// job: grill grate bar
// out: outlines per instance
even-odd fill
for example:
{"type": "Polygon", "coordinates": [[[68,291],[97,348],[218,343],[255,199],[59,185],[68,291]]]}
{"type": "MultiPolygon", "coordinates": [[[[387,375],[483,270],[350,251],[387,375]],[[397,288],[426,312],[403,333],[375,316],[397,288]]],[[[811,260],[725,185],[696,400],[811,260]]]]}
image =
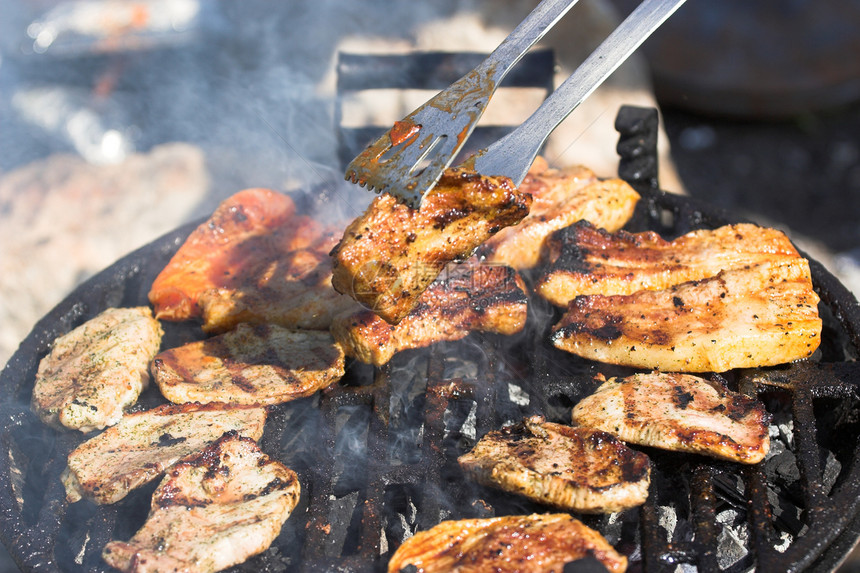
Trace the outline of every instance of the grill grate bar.
{"type": "Polygon", "coordinates": [[[643,563],[645,571],[658,572],[673,570],[680,564],[695,564],[695,555],[690,545],[685,543],[676,544],[667,540],[665,536],[669,534],[660,523],[656,498],[656,494],[652,493],[640,509],[641,539],[643,563]]]}
{"type": "Polygon", "coordinates": [[[820,462],[819,447],[816,440],[817,428],[814,412],[813,397],[809,387],[808,379],[804,377],[795,380],[795,390],[793,394],[793,409],[794,429],[793,433],[796,446],[796,453],[809,521],[813,525],[820,524],[823,516],[830,513],[829,502],[821,481],[822,470],[820,462]]]}
{"type": "Polygon", "coordinates": [[[693,478],[691,484],[691,492],[694,528],[695,528],[695,549],[694,553],[698,555],[697,566],[704,573],[720,571],[717,560],[718,534],[716,516],[716,498],[713,482],[713,468],[706,464],[699,464],[693,471],[693,478]]]}
{"type": "Polygon", "coordinates": [[[372,413],[369,421],[368,436],[368,450],[370,459],[368,471],[369,477],[369,484],[366,490],[362,507],[357,552],[363,563],[373,563],[378,558],[381,549],[382,521],[386,480],[383,468],[387,467],[388,426],[385,422],[388,416],[387,406],[390,400],[390,387],[383,383],[375,383],[371,391],[373,395],[372,413]]]}
{"type": "MultiPolygon", "coordinates": [[[[333,486],[332,479],[311,479],[304,482],[310,484],[307,533],[303,547],[303,563],[321,562],[330,552],[326,550],[330,543],[327,535],[331,530],[329,519],[330,501],[333,497],[333,486]]],[[[317,475],[332,477],[334,471],[334,462],[332,453],[335,446],[335,435],[333,431],[335,424],[336,409],[330,405],[331,401],[324,395],[320,401],[320,410],[324,423],[317,436],[320,441],[319,454],[316,461],[317,466],[313,472],[317,475]]]]}
{"type": "MultiPolygon", "coordinates": [[[[452,385],[440,379],[431,379],[428,384],[425,417],[426,422],[423,440],[423,453],[427,482],[433,484],[442,484],[442,468],[445,457],[445,447],[444,443],[445,431],[444,415],[449,403],[448,391],[453,390],[452,385]]],[[[445,511],[441,503],[441,499],[431,491],[424,490],[422,497],[422,509],[419,521],[419,525],[422,529],[433,526],[445,517],[445,511]]]]}
{"type": "Polygon", "coordinates": [[[766,563],[773,562],[777,558],[773,549],[776,542],[773,524],[773,515],[767,493],[768,489],[767,478],[760,466],[747,466],[744,470],[746,489],[750,498],[748,519],[752,533],[750,547],[756,561],[760,563],[766,563]]]}

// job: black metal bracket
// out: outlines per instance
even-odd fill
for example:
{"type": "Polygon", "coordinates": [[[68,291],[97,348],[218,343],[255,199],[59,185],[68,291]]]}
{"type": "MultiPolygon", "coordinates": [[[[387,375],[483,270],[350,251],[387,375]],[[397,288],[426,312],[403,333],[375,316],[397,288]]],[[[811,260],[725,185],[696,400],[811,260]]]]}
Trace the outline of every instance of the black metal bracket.
{"type": "Polygon", "coordinates": [[[618,175],[636,189],[655,191],[659,190],[657,141],[659,129],[659,117],[657,109],[625,105],[620,108],[615,123],[615,129],[619,132],[620,136],[616,149],[620,157],[618,175]]]}

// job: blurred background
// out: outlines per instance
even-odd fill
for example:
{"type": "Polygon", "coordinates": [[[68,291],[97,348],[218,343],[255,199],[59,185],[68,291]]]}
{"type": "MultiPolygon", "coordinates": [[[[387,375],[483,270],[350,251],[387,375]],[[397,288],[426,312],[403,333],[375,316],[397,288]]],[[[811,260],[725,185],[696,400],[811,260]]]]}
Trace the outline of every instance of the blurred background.
{"type": "MultiPolygon", "coordinates": [[[[0,325],[0,364],[4,364],[36,321],[89,276],[178,225],[206,215],[223,199],[244,187],[267,187],[290,192],[312,191],[325,196],[339,209],[358,213],[372,195],[342,182],[343,170],[336,153],[340,123],[390,125],[433,94],[378,91],[339,99],[336,66],[338,52],[386,54],[423,50],[490,52],[537,3],[533,0],[296,0],[289,2],[210,0],[0,0],[0,325]]],[[[659,107],[661,114],[661,187],[737,211],[739,216],[783,229],[810,255],[820,260],[857,294],[860,288],[860,0],[802,0],[690,0],[552,136],[545,154],[553,165],[585,164],[606,178],[616,174],[614,118],[621,104],[659,107]]],[[[633,0],[582,0],[541,44],[554,50],[558,84],[637,3],[633,0]]],[[[487,121],[521,122],[539,102],[542,94],[500,94],[487,113],[487,121]]]]}

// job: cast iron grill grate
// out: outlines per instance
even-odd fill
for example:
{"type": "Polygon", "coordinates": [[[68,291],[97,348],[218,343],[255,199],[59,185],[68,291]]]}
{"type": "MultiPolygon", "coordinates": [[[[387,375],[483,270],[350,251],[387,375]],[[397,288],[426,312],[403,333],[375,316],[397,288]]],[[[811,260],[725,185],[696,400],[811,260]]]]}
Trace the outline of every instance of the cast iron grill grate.
{"type": "MultiPolygon", "coordinates": [[[[571,406],[595,388],[594,375],[625,375],[633,371],[586,361],[553,349],[545,336],[557,316],[553,309],[535,299],[526,331],[512,338],[474,335],[462,341],[401,353],[382,369],[351,362],[342,382],[310,398],[273,408],[261,443],[264,450],[298,471],[303,489],[300,503],[270,550],[231,571],[385,571],[388,557],[408,535],[444,520],[547,510],[543,507],[477,485],[463,478],[455,459],[487,431],[538,412],[553,421],[568,422],[571,406]]],[[[653,465],[651,496],[642,508],[608,516],[578,516],[631,558],[631,571],[829,571],[836,567],[860,535],[858,520],[860,493],[860,371],[855,360],[860,350],[860,310],[854,297],[818,263],[810,261],[825,323],[822,347],[813,359],[775,368],[734,371],[720,377],[733,388],[759,397],[773,414],[771,455],[761,464],[751,467],[648,449],[653,465]]],[[[193,227],[187,226],[125,258],[78,289],[38,324],[0,375],[2,419],[0,469],[0,535],[21,568],[27,571],[107,571],[99,553],[109,539],[130,537],[145,519],[154,484],[111,506],[99,507],[84,501],[68,507],[59,478],[66,455],[82,438],[44,428],[28,410],[35,369],[53,339],[109,306],[145,304],[149,284],[193,227]]],[[[656,189],[656,111],[625,108],[619,116],[621,172],[644,196],[629,230],[653,229],[667,236],[738,221],[729,214],[656,189]]],[[[166,324],[166,346],[201,337],[196,325],[166,324]]],[[[141,407],[150,407],[162,400],[153,389],[142,396],[141,407]]]]}

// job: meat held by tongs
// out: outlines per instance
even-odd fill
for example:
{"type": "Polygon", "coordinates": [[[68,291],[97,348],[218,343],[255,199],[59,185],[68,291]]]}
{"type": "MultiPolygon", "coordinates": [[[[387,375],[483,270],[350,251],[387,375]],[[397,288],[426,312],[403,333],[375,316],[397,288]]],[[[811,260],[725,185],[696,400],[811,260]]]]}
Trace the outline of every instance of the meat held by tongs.
{"type": "MultiPolygon", "coordinates": [[[[335,259],[332,283],[337,291],[351,296],[394,325],[408,313],[421,293],[432,283],[447,263],[468,257],[472,251],[496,232],[521,220],[528,212],[532,199],[517,191],[548,135],[685,0],[645,0],[545,102],[542,106],[517,129],[454,169],[447,169],[481,115],[486,100],[464,98],[464,84],[473,86],[468,92],[489,96],[497,84],[482,75],[491,72],[497,64],[506,70],[553,22],[551,18],[533,29],[522,25],[490,57],[496,64],[478,68],[401,121],[350,163],[346,176],[351,181],[386,192],[349,226],[340,244],[331,252],[335,259]],[[519,44],[522,35],[536,39],[519,44]],[[470,120],[461,126],[464,117],[470,120]]],[[[565,5],[553,0],[545,0],[535,12],[565,5]]]]}

